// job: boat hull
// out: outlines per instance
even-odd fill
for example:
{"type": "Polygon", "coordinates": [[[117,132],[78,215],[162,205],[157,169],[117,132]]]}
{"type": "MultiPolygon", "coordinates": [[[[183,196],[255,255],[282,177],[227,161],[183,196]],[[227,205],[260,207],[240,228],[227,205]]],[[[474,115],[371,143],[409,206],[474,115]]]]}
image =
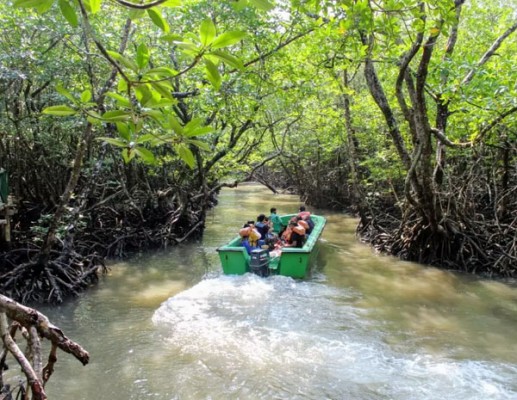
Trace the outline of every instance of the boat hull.
{"type": "MultiPolygon", "coordinates": [[[[303,278],[307,276],[319,250],[318,240],[322,233],[327,220],[322,216],[313,215],[311,217],[315,224],[313,230],[302,248],[284,247],[279,257],[271,257],[269,263],[269,273],[298,278],[303,278]]],[[[251,271],[250,266],[250,256],[241,244],[241,239],[237,236],[227,244],[217,249],[224,274],[231,275],[241,275],[251,271]]],[[[281,216],[283,224],[287,225],[288,221],[296,214],[281,216]]]]}

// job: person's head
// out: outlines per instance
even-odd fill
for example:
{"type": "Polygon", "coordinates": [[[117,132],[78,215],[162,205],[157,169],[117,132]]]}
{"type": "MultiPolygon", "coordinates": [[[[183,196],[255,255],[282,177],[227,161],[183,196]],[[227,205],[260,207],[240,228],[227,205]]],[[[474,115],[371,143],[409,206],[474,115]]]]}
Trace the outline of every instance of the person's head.
{"type": "Polygon", "coordinates": [[[295,227],[297,226],[297,222],[293,221],[290,221],[289,224],[290,227],[295,227]]]}
{"type": "Polygon", "coordinates": [[[255,223],[255,221],[251,220],[249,221],[247,221],[248,226],[253,226],[255,223]]]}
{"type": "Polygon", "coordinates": [[[240,229],[239,234],[242,240],[247,240],[249,236],[251,229],[248,224],[244,224],[246,225],[244,227],[240,229]]]}
{"type": "Polygon", "coordinates": [[[302,212],[306,210],[305,206],[300,206],[299,211],[302,212]]]}
{"type": "Polygon", "coordinates": [[[276,214],[277,210],[276,208],[271,208],[270,211],[271,214],[276,214]]]}
{"type": "Polygon", "coordinates": [[[297,216],[295,217],[297,221],[298,221],[302,220],[302,217],[301,216],[297,216]]]}
{"type": "Polygon", "coordinates": [[[257,220],[259,222],[264,222],[264,221],[266,218],[267,217],[263,214],[259,214],[261,215],[258,215],[257,220]]]}

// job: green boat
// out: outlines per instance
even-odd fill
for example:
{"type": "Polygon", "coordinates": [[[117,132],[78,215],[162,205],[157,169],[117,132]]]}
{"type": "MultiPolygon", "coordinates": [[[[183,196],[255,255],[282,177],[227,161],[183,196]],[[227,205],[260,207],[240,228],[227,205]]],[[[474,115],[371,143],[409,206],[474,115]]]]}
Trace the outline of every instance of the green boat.
{"type": "MultiPolygon", "coordinates": [[[[284,247],[279,255],[275,252],[270,253],[265,250],[254,250],[250,256],[241,244],[241,239],[238,235],[227,244],[217,249],[221,261],[224,274],[231,275],[242,275],[248,272],[252,272],[251,264],[266,264],[267,274],[275,274],[297,278],[303,278],[307,276],[319,250],[317,243],[326,223],[326,219],[322,216],[315,215],[311,215],[311,218],[314,223],[314,227],[306,242],[302,248],[284,247]]],[[[289,221],[295,214],[281,216],[282,224],[287,225],[289,221]]]]}

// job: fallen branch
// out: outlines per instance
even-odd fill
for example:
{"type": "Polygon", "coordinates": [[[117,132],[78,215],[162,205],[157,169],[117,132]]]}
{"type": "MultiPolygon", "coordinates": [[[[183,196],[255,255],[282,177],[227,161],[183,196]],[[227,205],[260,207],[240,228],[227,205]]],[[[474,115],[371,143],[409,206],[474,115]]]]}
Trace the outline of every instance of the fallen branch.
{"type": "MultiPolygon", "coordinates": [[[[4,350],[0,356],[0,376],[6,368],[6,356],[10,353],[19,365],[26,378],[26,386],[32,393],[32,400],[46,400],[47,398],[44,387],[53,371],[54,364],[57,360],[56,349],[58,348],[74,356],[85,366],[89,360],[89,354],[81,346],[67,338],[59,328],[50,323],[47,317],[33,309],[22,305],[5,296],[0,295],[0,329],[4,350]],[[48,365],[43,368],[41,352],[40,337],[50,340],[52,345],[48,365]],[[21,331],[23,337],[27,342],[29,354],[25,355],[15,340],[16,331],[21,331]],[[13,321],[10,327],[8,318],[13,321]]],[[[3,376],[0,380],[2,393],[10,386],[4,383],[3,376]]],[[[24,386],[20,384],[18,389],[24,392],[24,386]]]]}

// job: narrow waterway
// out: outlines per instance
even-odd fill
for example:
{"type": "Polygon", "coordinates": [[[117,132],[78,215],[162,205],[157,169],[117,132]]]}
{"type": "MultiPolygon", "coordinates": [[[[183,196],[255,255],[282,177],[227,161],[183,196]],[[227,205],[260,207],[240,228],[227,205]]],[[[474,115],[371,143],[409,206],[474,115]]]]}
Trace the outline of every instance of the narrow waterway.
{"type": "Polygon", "coordinates": [[[42,310],[71,337],[90,351],[91,363],[85,367],[68,355],[60,353],[55,372],[47,387],[50,400],[203,399],[344,399],[360,400],[383,399],[407,400],[424,399],[517,399],[517,282],[486,280],[400,261],[390,257],[375,255],[370,248],[357,242],[354,233],[356,221],[341,214],[330,213],[322,239],[317,267],[310,280],[298,281],[286,277],[226,276],[221,274],[216,248],[235,235],[239,225],[274,206],[282,213],[295,212],[299,204],[295,196],[275,196],[260,186],[244,186],[222,191],[219,205],[211,212],[202,242],[184,245],[162,252],[136,257],[130,261],[113,265],[110,276],[80,298],[54,309],[42,310]]]}

